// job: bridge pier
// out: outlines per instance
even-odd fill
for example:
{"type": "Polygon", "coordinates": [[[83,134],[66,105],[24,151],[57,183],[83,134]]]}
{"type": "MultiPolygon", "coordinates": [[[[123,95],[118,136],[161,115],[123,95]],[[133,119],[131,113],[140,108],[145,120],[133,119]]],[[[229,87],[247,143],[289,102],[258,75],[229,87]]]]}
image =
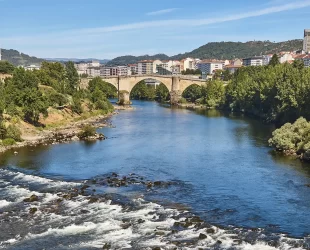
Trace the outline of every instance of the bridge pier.
{"type": "Polygon", "coordinates": [[[117,104],[122,105],[128,105],[132,104],[130,100],[130,96],[129,92],[125,90],[120,90],[118,96],[119,96],[118,99],[119,97],[117,104]]]}

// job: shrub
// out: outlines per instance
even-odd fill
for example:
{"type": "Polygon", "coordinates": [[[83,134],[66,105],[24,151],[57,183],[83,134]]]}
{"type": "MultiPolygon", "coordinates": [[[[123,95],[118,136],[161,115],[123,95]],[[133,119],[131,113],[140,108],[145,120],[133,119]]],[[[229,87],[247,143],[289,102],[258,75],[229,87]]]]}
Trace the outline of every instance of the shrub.
{"type": "Polygon", "coordinates": [[[85,125],[82,129],[78,135],[79,138],[82,139],[92,136],[95,136],[96,134],[96,128],[90,125],[85,125]]]}
{"type": "Polygon", "coordinates": [[[306,119],[301,117],[293,124],[289,123],[284,124],[281,128],[277,129],[273,132],[272,137],[269,141],[270,146],[275,147],[278,151],[282,151],[287,152],[291,151],[295,152],[299,154],[310,153],[310,123],[306,119]]]}
{"type": "Polygon", "coordinates": [[[15,140],[16,141],[21,141],[21,132],[17,127],[13,125],[9,125],[7,128],[6,138],[11,138],[15,140]]]}
{"type": "Polygon", "coordinates": [[[3,146],[10,146],[16,144],[16,141],[14,139],[10,138],[7,138],[3,140],[2,143],[3,146]]]}

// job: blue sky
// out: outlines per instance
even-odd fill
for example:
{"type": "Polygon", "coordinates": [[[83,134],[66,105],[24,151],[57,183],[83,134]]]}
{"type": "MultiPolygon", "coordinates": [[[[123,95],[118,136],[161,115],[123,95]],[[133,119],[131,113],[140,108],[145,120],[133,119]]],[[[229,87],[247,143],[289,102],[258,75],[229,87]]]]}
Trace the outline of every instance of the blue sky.
{"type": "Polygon", "coordinates": [[[171,55],[190,51],[208,42],[219,41],[239,41],[260,40],[281,41],[290,39],[303,38],[303,29],[310,28],[310,0],[223,0],[219,1],[207,0],[122,0],[115,1],[104,0],[0,0],[0,46],[7,49],[12,48],[37,57],[65,57],[86,58],[93,57],[103,59],[111,59],[117,56],[126,55],[138,55],[164,53],[171,55]]]}

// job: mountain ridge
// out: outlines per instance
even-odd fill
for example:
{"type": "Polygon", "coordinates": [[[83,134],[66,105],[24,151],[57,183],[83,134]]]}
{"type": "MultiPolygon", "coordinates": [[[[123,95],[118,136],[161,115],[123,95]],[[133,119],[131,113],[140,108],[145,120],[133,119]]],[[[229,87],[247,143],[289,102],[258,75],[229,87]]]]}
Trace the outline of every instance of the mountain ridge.
{"type": "Polygon", "coordinates": [[[32,64],[38,65],[43,61],[54,61],[65,62],[71,60],[75,62],[84,61],[99,60],[100,62],[109,66],[115,66],[133,64],[141,60],[153,60],[157,59],[162,60],[180,60],[188,57],[204,59],[225,59],[244,58],[257,55],[278,53],[282,51],[294,51],[302,49],[303,41],[302,39],[295,39],[281,42],[259,41],[237,42],[210,42],[195,49],[189,52],[181,53],[173,56],[169,56],[165,54],[145,55],[138,56],[126,55],[117,57],[111,60],[107,59],[99,59],[89,58],[85,59],[71,58],[47,58],[43,59],[28,55],[12,49],[2,49],[2,59],[8,61],[16,66],[22,65],[25,66],[32,64]]]}

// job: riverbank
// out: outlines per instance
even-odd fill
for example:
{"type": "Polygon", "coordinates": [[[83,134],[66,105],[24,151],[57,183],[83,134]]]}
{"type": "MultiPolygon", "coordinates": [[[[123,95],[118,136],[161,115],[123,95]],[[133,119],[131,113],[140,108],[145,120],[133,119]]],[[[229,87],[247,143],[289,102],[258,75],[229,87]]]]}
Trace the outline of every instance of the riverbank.
{"type": "MultiPolygon", "coordinates": [[[[17,142],[13,145],[5,146],[0,145],[0,153],[3,153],[8,150],[20,148],[28,146],[36,146],[42,144],[54,144],[72,141],[77,141],[81,139],[77,136],[85,125],[90,125],[96,128],[108,127],[113,125],[107,120],[112,116],[118,114],[120,110],[127,110],[134,109],[130,106],[114,106],[114,111],[110,113],[106,114],[99,114],[95,113],[86,115],[73,117],[72,119],[61,120],[61,122],[50,123],[44,129],[40,128],[33,128],[29,126],[23,126],[22,131],[22,142],[17,142]]],[[[89,140],[101,140],[106,139],[104,135],[96,133],[95,135],[89,138],[89,140]]],[[[46,120],[51,119],[49,116],[46,120]]]]}

